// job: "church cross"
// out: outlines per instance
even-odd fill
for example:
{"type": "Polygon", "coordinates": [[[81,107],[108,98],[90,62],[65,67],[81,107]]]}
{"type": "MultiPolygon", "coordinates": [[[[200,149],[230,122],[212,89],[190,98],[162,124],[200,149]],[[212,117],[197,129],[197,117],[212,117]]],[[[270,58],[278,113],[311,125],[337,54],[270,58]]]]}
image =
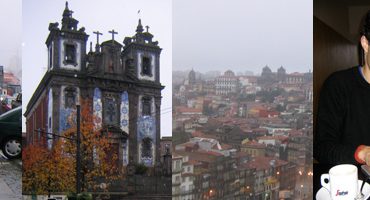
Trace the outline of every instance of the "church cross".
{"type": "Polygon", "coordinates": [[[104,35],[98,31],[96,31],[92,33],[97,35],[97,44],[99,44],[99,35],[104,35]]]}
{"type": "Polygon", "coordinates": [[[114,41],[114,35],[119,33],[117,32],[115,32],[113,28],[112,31],[107,31],[112,34],[112,41],[114,41]]]}
{"type": "Polygon", "coordinates": [[[148,25],[144,27],[146,27],[146,32],[150,32],[148,31],[150,27],[148,25]]]}

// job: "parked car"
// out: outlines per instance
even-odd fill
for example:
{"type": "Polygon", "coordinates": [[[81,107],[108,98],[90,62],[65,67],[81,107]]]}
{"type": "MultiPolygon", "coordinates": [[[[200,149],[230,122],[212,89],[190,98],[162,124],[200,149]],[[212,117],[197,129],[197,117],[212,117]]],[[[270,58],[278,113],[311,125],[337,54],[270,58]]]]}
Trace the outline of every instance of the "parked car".
{"type": "Polygon", "coordinates": [[[22,107],[20,106],[7,112],[1,115],[0,116],[0,147],[4,155],[9,159],[20,158],[21,156],[21,140],[22,142],[21,131],[22,111],[22,107]]]}

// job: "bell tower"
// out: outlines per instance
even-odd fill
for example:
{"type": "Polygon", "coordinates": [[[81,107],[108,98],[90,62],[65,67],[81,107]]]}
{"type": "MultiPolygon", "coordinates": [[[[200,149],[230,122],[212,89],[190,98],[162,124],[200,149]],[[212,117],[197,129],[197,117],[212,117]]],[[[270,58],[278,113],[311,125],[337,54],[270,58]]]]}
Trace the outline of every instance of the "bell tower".
{"type": "Polygon", "coordinates": [[[85,69],[86,41],[87,43],[88,36],[85,32],[85,27],[78,29],[78,20],[74,19],[72,15],[73,11],[69,9],[67,1],[63,13],[62,24],[61,28],[57,27],[59,26],[58,22],[49,24],[49,29],[50,33],[46,41],[46,45],[48,49],[48,70],[55,70],[80,71],[84,71],[85,69]]]}
{"type": "Polygon", "coordinates": [[[152,41],[153,35],[149,31],[149,26],[146,26],[146,30],[144,33],[144,29],[141,23],[141,19],[140,18],[136,30],[136,34],[132,37],[126,37],[123,42],[125,46],[124,46],[122,54],[122,60],[125,66],[126,71],[132,72],[137,79],[144,81],[148,81],[158,83],[160,83],[159,77],[160,63],[159,61],[161,49],[158,45],[158,41],[152,41]]]}

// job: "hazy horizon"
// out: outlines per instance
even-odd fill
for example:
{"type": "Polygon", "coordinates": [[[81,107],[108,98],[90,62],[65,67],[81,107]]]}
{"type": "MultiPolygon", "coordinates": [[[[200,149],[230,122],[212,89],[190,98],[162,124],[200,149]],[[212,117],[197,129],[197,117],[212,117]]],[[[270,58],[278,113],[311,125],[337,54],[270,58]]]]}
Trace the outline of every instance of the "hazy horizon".
{"type": "Polygon", "coordinates": [[[313,53],[312,1],[308,0],[299,1],[291,0],[272,1],[266,0],[255,1],[235,0],[230,1],[220,0],[206,0],[201,1],[189,0],[185,1],[173,1],[173,71],[194,68],[201,72],[213,70],[253,71],[255,74],[267,64],[274,71],[282,65],[287,72],[302,71],[308,71],[313,68],[313,53]]]}
{"type": "MultiPolygon", "coordinates": [[[[258,71],[251,71],[246,68],[247,69],[243,71],[239,70],[233,70],[225,67],[224,69],[216,70],[211,70],[205,71],[205,69],[199,68],[189,68],[177,69],[173,69],[173,72],[188,72],[192,70],[193,70],[198,73],[201,73],[206,74],[204,73],[220,72],[222,75],[225,71],[229,70],[233,71],[236,74],[241,73],[245,74],[246,72],[253,73],[253,75],[260,75],[262,72],[263,67],[266,67],[264,66],[258,71]]],[[[314,71],[310,68],[306,70],[302,69],[305,71],[296,71],[298,70],[292,71],[288,71],[284,66],[282,67],[286,69],[286,73],[288,74],[297,72],[300,73],[312,72],[314,71]]],[[[268,66],[272,71],[273,73],[277,71],[280,66],[275,68],[268,66]]]]}
{"type": "Polygon", "coordinates": [[[0,66],[4,66],[4,71],[11,72],[15,75],[22,81],[22,64],[21,57],[22,51],[21,53],[22,48],[21,44],[22,39],[21,34],[22,36],[22,8],[22,0],[2,0],[0,3],[0,7],[7,9],[2,9],[2,13],[0,19],[0,23],[4,25],[1,33],[0,42],[2,44],[0,48],[0,66]],[[8,24],[11,23],[10,29],[8,24]]]}

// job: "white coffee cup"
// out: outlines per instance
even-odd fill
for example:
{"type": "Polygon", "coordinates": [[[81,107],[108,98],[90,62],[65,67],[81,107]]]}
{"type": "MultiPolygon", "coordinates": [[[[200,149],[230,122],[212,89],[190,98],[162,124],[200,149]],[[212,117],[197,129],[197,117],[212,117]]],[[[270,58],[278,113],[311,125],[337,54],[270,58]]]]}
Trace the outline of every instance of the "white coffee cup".
{"type": "Polygon", "coordinates": [[[329,171],[329,174],[321,174],[321,185],[329,191],[332,200],[351,200],[355,199],[358,194],[358,170],[356,166],[349,164],[343,164],[332,167],[329,171]],[[327,179],[328,183],[325,182],[327,179]]]}

